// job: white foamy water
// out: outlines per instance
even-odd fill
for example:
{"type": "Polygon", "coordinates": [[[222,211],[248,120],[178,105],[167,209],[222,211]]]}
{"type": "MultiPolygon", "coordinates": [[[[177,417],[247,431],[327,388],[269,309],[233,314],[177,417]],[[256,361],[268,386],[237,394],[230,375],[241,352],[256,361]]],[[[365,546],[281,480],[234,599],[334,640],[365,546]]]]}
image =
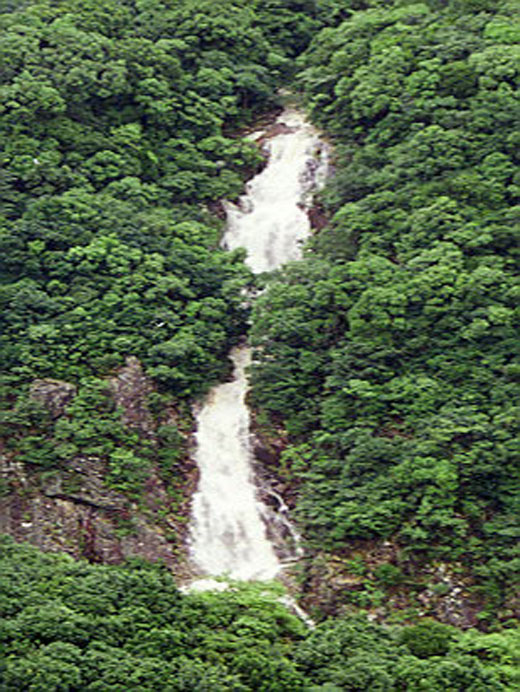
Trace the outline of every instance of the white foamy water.
{"type": "Polygon", "coordinates": [[[317,131],[307,123],[301,113],[288,109],[278,118],[277,123],[287,128],[288,132],[271,138],[266,145],[269,157],[267,167],[247,184],[246,193],[240,200],[239,204],[226,203],[227,219],[227,229],[223,238],[223,246],[231,250],[240,247],[247,248],[246,262],[254,273],[271,271],[292,260],[300,259],[301,253],[301,244],[310,235],[310,224],[305,209],[306,203],[310,202],[309,194],[325,175],[327,149],[319,138],[317,131]]]}
{"type": "MultiPolygon", "coordinates": [[[[197,413],[196,458],[200,474],[199,488],[193,498],[192,521],[190,543],[192,559],[202,574],[209,576],[227,575],[233,579],[246,580],[268,580],[274,578],[282,567],[271,543],[266,536],[266,526],[263,519],[268,513],[257,497],[252,470],[252,456],[249,428],[249,414],[245,401],[248,385],[245,370],[251,359],[250,349],[245,346],[233,350],[231,355],[235,368],[233,380],[215,387],[197,413]]],[[[264,170],[248,183],[245,194],[237,205],[226,203],[227,227],[222,243],[228,250],[243,246],[247,251],[246,262],[255,273],[271,271],[291,260],[299,259],[301,252],[301,243],[310,235],[310,225],[305,209],[310,201],[310,194],[326,175],[326,148],[313,127],[297,111],[287,110],[276,121],[284,132],[270,138],[267,143],[269,158],[264,170]]]]}
{"type": "Polygon", "coordinates": [[[193,501],[193,513],[192,552],[196,563],[205,574],[212,575],[226,574],[235,579],[273,579],[279,569],[279,563],[271,543],[265,537],[265,526],[260,517],[260,510],[251,476],[251,457],[249,437],[249,412],[244,400],[247,387],[245,368],[249,363],[251,353],[247,347],[234,349],[231,356],[235,366],[234,379],[213,389],[197,417],[198,426],[196,459],[200,473],[199,487],[193,501]]]}

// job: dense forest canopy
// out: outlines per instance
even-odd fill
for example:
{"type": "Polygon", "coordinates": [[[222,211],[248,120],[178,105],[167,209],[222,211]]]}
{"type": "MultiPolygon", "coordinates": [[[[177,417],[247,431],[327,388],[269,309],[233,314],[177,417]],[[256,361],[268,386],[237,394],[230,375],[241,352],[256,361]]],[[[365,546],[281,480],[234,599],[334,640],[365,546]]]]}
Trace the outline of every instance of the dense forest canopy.
{"type": "MultiPolygon", "coordinates": [[[[520,483],[518,437],[518,233],[520,218],[520,10],[515,0],[250,0],[195,1],[189,0],[0,0],[0,351],[1,457],[45,483],[78,466],[103,463],[105,486],[139,504],[151,468],[179,490],[186,481],[181,465],[191,424],[188,406],[229,373],[228,350],[248,333],[257,350],[250,393],[258,426],[265,435],[289,440],[276,472],[296,498],[295,510],[311,560],[300,568],[302,589],[313,587],[312,570],[323,564],[322,583],[336,564],[345,571],[330,602],[314,604],[314,614],[342,613],[309,632],[271,595],[241,586],[228,593],[183,597],[165,570],[142,563],[122,567],[93,565],[3,542],[0,690],[440,690],[516,690],[518,596],[520,483]],[[303,93],[303,106],[334,145],[334,173],[318,201],[329,222],[310,242],[304,258],[265,280],[251,316],[243,292],[256,284],[240,253],[219,249],[218,200],[237,198],[245,180],[263,165],[258,149],[237,135],[260,115],[277,109],[279,86],[303,93]],[[147,396],[154,433],[127,425],[109,383],[131,357],[138,360],[151,384],[147,396]],[[465,602],[484,634],[422,619],[427,598],[447,598],[445,621],[465,602]],[[63,405],[47,405],[34,393],[43,381],[64,388],[63,405]],[[395,624],[382,626],[351,614],[361,609],[395,624]],[[463,595],[451,597],[452,582],[434,575],[456,575],[463,595]]],[[[0,478],[0,495],[12,497],[29,490],[0,478]]]]}
{"type": "Polygon", "coordinates": [[[125,567],[97,565],[74,561],[68,556],[44,555],[32,547],[15,545],[10,539],[1,543],[0,573],[2,630],[0,636],[4,655],[0,664],[0,691],[60,692],[77,690],[122,692],[128,690],[186,692],[310,691],[375,690],[513,690],[519,681],[515,662],[520,654],[518,629],[498,634],[483,634],[473,630],[461,633],[452,627],[429,621],[409,628],[383,628],[361,617],[325,622],[310,633],[301,622],[276,600],[276,592],[265,586],[236,585],[227,594],[207,593],[182,596],[167,571],[139,561],[125,567]]]}
{"type": "Polygon", "coordinates": [[[322,198],[332,223],[311,241],[305,260],[288,268],[256,303],[253,335],[260,350],[254,376],[255,403],[275,421],[286,427],[294,444],[285,453],[290,472],[302,482],[298,510],[310,541],[340,555],[351,541],[388,539],[397,547],[393,567],[399,570],[407,560],[443,559],[467,566],[487,596],[491,620],[518,571],[518,519],[520,508],[518,374],[519,287],[518,282],[520,74],[519,34],[520,10],[515,2],[451,4],[442,12],[438,4],[381,3],[318,35],[302,58],[299,78],[311,116],[335,139],[337,169],[322,198]]]}
{"type": "Polygon", "coordinates": [[[218,248],[220,221],[208,212],[208,202],[238,196],[245,177],[261,165],[258,149],[231,134],[273,103],[274,89],[291,65],[285,49],[292,26],[304,45],[317,21],[288,7],[282,10],[283,23],[275,24],[272,16],[284,4],[276,2],[258,13],[249,3],[133,2],[69,1],[8,4],[0,18],[2,41],[1,135],[2,141],[2,226],[0,234],[2,395],[5,411],[2,418],[8,446],[26,462],[49,469],[70,462],[79,451],[102,454],[114,471],[113,454],[125,457],[119,487],[134,492],[149,463],[150,452],[121,428],[119,413],[108,405],[104,378],[131,356],[139,358],[159,389],[158,410],[173,398],[175,406],[202,394],[228,370],[227,352],[247,329],[242,290],[252,280],[238,253],[225,253],[218,248]],[[27,393],[34,379],[54,377],[78,386],[78,396],[66,419],[53,420],[27,393]]]}

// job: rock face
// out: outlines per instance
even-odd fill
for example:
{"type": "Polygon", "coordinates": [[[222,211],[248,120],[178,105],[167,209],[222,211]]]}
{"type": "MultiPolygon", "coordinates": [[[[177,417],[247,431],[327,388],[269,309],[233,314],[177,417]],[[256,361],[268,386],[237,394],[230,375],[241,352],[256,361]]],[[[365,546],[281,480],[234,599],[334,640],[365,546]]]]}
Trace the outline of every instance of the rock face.
{"type": "Polygon", "coordinates": [[[153,561],[160,560],[171,567],[175,562],[172,543],[167,540],[161,527],[154,524],[153,520],[139,512],[125,506],[125,497],[103,497],[103,505],[95,504],[80,496],[56,493],[52,490],[50,496],[45,490],[38,487],[29,476],[22,473],[17,478],[25,485],[26,493],[13,493],[0,501],[0,532],[9,534],[19,541],[26,541],[45,551],[56,552],[66,552],[77,558],[82,557],[94,562],[118,563],[127,558],[137,556],[153,561]]]}
{"type": "MultiPolygon", "coordinates": [[[[179,563],[185,536],[181,515],[187,511],[187,505],[195,480],[187,464],[180,465],[180,473],[186,472],[184,498],[178,491],[175,503],[160,474],[159,468],[152,465],[139,500],[132,500],[124,494],[105,486],[106,464],[102,459],[81,455],[81,449],[77,456],[62,466],[43,471],[18,461],[14,454],[0,454],[0,476],[4,490],[0,500],[0,532],[9,534],[19,541],[26,541],[46,551],[61,551],[96,562],[117,563],[131,557],[139,557],[152,561],[161,561],[171,567],[179,563]]],[[[137,359],[130,357],[109,383],[115,404],[122,412],[121,420],[124,425],[135,430],[153,446],[157,445],[157,422],[148,408],[147,399],[153,388],[137,359]]],[[[74,399],[76,388],[70,383],[48,379],[34,381],[30,388],[30,397],[42,405],[54,421],[66,414],[66,408],[74,399]]],[[[175,411],[164,412],[161,423],[171,424],[175,411]]]]}
{"type": "Polygon", "coordinates": [[[403,558],[399,546],[391,541],[366,541],[346,547],[342,556],[316,552],[304,567],[305,578],[302,601],[304,608],[314,616],[335,616],[348,613],[359,607],[365,608],[372,620],[384,622],[391,618],[400,622],[414,622],[417,618],[427,617],[462,628],[476,627],[479,623],[478,615],[483,605],[482,598],[472,591],[473,581],[467,570],[457,564],[436,563],[414,564],[403,558]]]}
{"type": "Polygon", "coordinates": [[[63,415],[65,408],[72,400],[76,393],[76,387],[69,383],[63,381],[51,379],[38,379],[33,382],[30,388],[30,397],[42,405],[50,414],[53,420],[63,415]]]}
{"type": "Polygon", "coordinates": [[[137,429],[147,436],[151,435],[154,429],[154,422],[147,404],[147,398],[153,388],[149,380],[144,373],[139,360],[132,356],[126,359],[125,366],[120,369],[116,377],[111,378],[110,383],[116,405],[122,409],[123,413],[122,421],[125,425],[137,429]]]}

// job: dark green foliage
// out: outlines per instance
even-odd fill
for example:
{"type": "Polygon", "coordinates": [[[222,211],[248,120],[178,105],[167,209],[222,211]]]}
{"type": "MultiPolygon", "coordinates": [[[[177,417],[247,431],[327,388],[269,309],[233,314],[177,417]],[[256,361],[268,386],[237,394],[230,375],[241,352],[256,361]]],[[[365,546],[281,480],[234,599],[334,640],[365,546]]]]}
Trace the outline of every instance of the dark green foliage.
{"type": "Polygon", "coordinates": [[[253,401],[290,433],[294,446],[285,453],[301,486],[299,512],[313,545],[339,551],[351,539],[391,538],[411,557],[457,559],[487,584],[490,613],[506,595],[517,568],[519,474],[517,365],[519,316],[518,307],[518,131],[520,117],[517,25],[520,19],[515,3],[422,3],[395,2],[353,13],[347,21],[319,33],[303,57],[300,79],[313,119],[335,137],[336,173],[322,196],[332,222],[311,241],[306,260],[283,271],[255,305],[253,336],[259,350],[253,374],[253,401]]]}
{"type": "Polygon", "coordinates": [[[2,277],[3,360],[12,377],[56,376],[67,379],[106,372],[120,364],[124,355],[133,354],[146,361],[154,375],[182,396],[194,396],[223,371],[220,361],[245,324],[239,291],[248,276],[236,262],[216,249],[219,234],[199,205],[201,201],[236,196],[242,187],[241,175],[258,164],[258,153],[250,146],[223,136],[222,129],[264,107],[272,93],[273,80],[262,65],[269,47],[245,10],[233,18],[234,38],[229,42],[230,15],[218,17],[208,10],[204,22],[194,22],[194,8],[186,2],[165,13],[152,2],[144,16],[131,5],[70,2],[48,7],[40,5],[0,17],[7,39],[2,45],[5,67],[1,129],[5,139],[3,200],[6,218],[1,235],[2,277]],[[237,63],[256,77],[240,87],[237,63]],[[215,62],[215,51],[223,49],[225,58],[215,62]],[[160,33],[153,28],[161,15],[160,33]]]}
{"type": "MultiPolygon", "coordinates": [[[[219,246],[220,222],[209,213],[207,205],[222,198],[236,198],[245,180],[263,160],[256,147],[230,134],[275,102],[275,89],[287,67],[287,32],[278,40],[271,28],[277,7],[257,9],[242,1],[218,3],[65,0],[39,3],[3,3],[0,8],[2,87],[0,91],[0,200],[0,333],[2,424],[10,452],[34,468],[66,467],[79,458],[102,458],[107,464],[106,482],[112,487],[136,495],[154,457],[140,434],[124,429],[119,410],[103,410],[83,398],[133,356],[140,360],[157,389],[177,408],[200,396],[229,370],[227,352],[245,332],[247,315],[242,290],[252,281],[239,253],[224,253],[219,246]],[[79,385],[78,398],[59,421],[47,417],[35,422],[25,414],[35,404],[26,394],[34,378],[54,378],[79,385]]],[[[159,434],[155,457],[167,477],[179,475],[176,465],[183,452],[182,436],[159,434]]],[[[286,8],[287,25],[302,33],[297,45],[308,44],[318,20],[304,17],[302,7],[286,8]]]]}
{"type": "Polygon", "coordinates": [[[86,564],[63,555],[46,555],[4,537],[0,542],[0,602],[1,632],[0,691],[29,690],[45,692],[155,690],[214,692],[233,690],[244,692],[290,692],[318,690],[383,690],[424,689],[436,691],[513,690],[518,682],[519,630],[507,630],[500,634],[483,635],[474,631],[463,633],[431,622],[411,628],[388,628],[369,623],[363,616],[326,622],[310,632],[276,600],[276,592],[265,585],[232,587],[228,592],[181,596],[167,570],[137,561],[121,567],[86,564]]]}
{"type": "Polygon", "coordinates": [[[5,538],[1,544],[1,614],[3,625],[0,637],[3,654],[0,666],[0,690],[50,690],[209,690],[302,689],[302,677],[288,657],[292,644],[304,635],[303,625],[271,597],[244,588],[222,595],[181,596],[167,570],[136,561],[125,567],[98,566],[75,562],[68,556],[44,555],[27,546],[18,546],[5,538]],[[268,679],[276,680],[276,687],[261,686],[268,679]]]}
{"type": "Polygon", "coordinates": [[[410,650],[416,656],[420,658],[443,655],[450,649],[450,643],[453,638],[455,631],[454,629],[436,622],[425,622],[421,624],[406,628],[402,633],[401,640],[410,650]]]}
{"type": "Polygon", "coordinates": [[[467,689],[482,690],[490,689],[513,690],[518,676],[509,664],[518,654],[518,631],[512,630],[500,635],[486,635],[478,635],[486,653],[479,659],[473,656],[477,649],[472,642],[476,633],[472,631],[461,635],[456,629],[434,623],[405,628],[386,628],[369,623],[363,618],[347,618],[323,623],[300,644],[295,655],[296,661],[305,674],[317,686],[308,686],[308,690],[409,690],[424,689],[439,692],[448,689],[462,692],[467,689]],[[420,646],[416,639],[420,628],[425,648],[416,653],[413,647],[420,646]],[[426,654],[428,631],[434,635],[426,654]],[[426,660],[421,660],[424,655],[431,656],[426,660]]]}

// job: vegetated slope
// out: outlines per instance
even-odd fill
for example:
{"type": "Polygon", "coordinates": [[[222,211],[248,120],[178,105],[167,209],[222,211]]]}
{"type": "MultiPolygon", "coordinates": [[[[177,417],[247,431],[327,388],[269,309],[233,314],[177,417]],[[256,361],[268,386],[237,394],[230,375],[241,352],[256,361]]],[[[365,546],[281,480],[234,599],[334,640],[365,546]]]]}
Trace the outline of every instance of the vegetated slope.
{"type": "Polygon", "coordinates": [[[9,539],[0,540],[1,632],[0,690],[41,690],[46,692],[76,690],[121,692],[125,690],[186,692],[338,690],[401,690],[405,689],[452,690],[514,690],[518,682],[519,633],[514,631],[488,635],[473,630],[462,634],[452,627],[431,622],[407,628],[374,626],[361,617],[328,622],[310,632],[276,600],[276,591],[262,586],[236,586],[230,592],[184,596],[180,594],[167,570],[138,561],[122,566],[93,565],[62,555],[44,554],[29,546],[16,545],[9,539]]]}
{"type": "Polygon", "coordinates": [[[168,14],[158,5],[139,12],[132,4],[69,3],[37,5],[3,16],[5,64],[2,127],[5,145],[3,201],[7,221],[2,241],[5,365],[13,381],[48,375],[75,379],[112,369],[129,353],[143,358],[153,375],[180,396],[199,392],[222,371],[221,357],[242,327],[239,287],[248,276],[234,258],[216,249],[217,233],[201,203],[239,193],[244,172],[259,164],[256,150],[222,135],[223,124],[235,127],[269,102],[275,78],[265,68],[269,46],[262,34],[251,26],[251,17],[231,4],[223,6],[221,16],[205,12],[206,22],[197,22],[190,3],[175,3],[168,14]]]}
{"type": "Polygon", "coordinates": [[[315,550],[343,557],[305,571],[308,587],[322,589],[322,607],[336,609],[352,604],[375,608],[377,613],[414,606],[402,616],[427,612],[459,624],[506,619],[518,612],[517,584],[520,495],[518,417],[519,232],[520,12],[515,2],[390,3],[355,13],[337,28],[326,28],[315,38],[302,63],[301,81],[313,120],[332,136],[336,151],[336,171],[322,198],[332,222],[311,243],[305,260],[288,268],[256,303],[253,334],[259,350],[254,375],[253,401],[270,419],[286,429],[292,442],[282,459],[286,479],[299,485],[298,511],[307,541],[315,550]]]}
{"type": "MultiPolygon", "coordinates": [[[[88,524],[101,504],[125,533],[133,531],[118,492],[140,502],[145,491],[159,496],[152,513],[174,511],[187,489],[184,442],[191,420],[185,406],[228,373],[227,353],[247,328],[242,290],[252,279],[239,254],[219,250],[219,220],[207,211],[213,201],[238,196],[244,180],[262,162],[257,148],[229,135],[274,104],[274,90],[293,66],[287,54],[309,42],[312,30],[318,27],[317,10],[304,14],[287,3],[274,2],[266,9],[247,2],[156,2],[65,0],[56,2],[1,4],[2,86],[0,92],[1,177],[0,292],[3,492],[10,498],[6,529],[43,545],[79,552],[105,528],[88,524]],[[83,524],[77,536],[65,535],[66,514],[70,525],[83,524]],[[80,517],[57,505],[72,498],[80,517]],[[164,497],[161,481],[169,482],[170,499],[164,497]],[[280,13],[281,25],[274,23],[272,14],[280,13]]],[[[92,559],[105,559],[105,549],[84,548],[92,559]]]]}

